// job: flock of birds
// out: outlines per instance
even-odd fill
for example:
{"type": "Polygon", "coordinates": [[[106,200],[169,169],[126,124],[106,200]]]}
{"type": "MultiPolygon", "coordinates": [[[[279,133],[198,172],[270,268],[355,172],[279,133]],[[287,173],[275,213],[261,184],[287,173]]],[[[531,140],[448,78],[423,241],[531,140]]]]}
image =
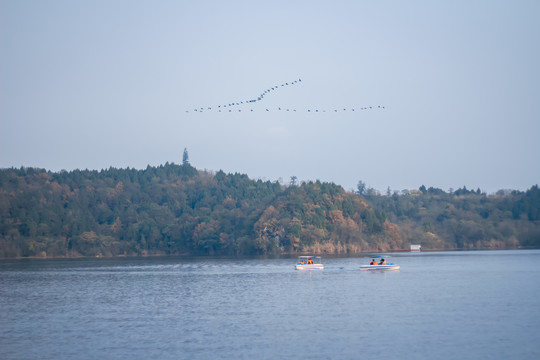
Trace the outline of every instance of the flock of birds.
{"type": "MultiPolygon", "coordinates": [[[[265,90],[255,98],[241,101],[234,101],[226,104],[196,108],[191,111],[199,113],[214,111],[221,112],[243,112],[252,112],[256,111],[252,108],[247,110],[239,107],[243,107],[246,105],[254,104],[260,102],[269,94],[276,91],[282,87],[291,86],[301,83],[302,79],[300,78],[291,82],[282,83],[281,85],[276,85],[265,90]]],[[[311,113],[340,112],[351,111],[353,112],[357,110],[354,107],[348,108],[335,108],[330,110],[324,109],[308,109],[298,110],[294,108],[277,107],[271,108],[269,107],[262,110],[267,112],[274,111],[295,112],[299,112],[301,111],[311,113]]],[[[375,106],[368,106],[357,108],[361,110],[385,109],[385,106],[379,105],[375,106]]],[[[186,113],[190,113],[190,110],[186,110],[186,113]]]]}

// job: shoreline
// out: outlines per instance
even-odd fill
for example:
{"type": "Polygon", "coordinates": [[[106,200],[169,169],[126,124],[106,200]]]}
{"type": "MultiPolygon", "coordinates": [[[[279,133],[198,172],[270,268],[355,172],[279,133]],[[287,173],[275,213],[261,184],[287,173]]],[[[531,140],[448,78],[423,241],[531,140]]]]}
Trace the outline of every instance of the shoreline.
{"type": "Polygon", "coordinates": [[[58,260],[63,259],[67,260],[84,259],[112,259],[123,258],[127,259],[148,258],[156,258],[160,257],[167,258],[221,258],[225,259],[244,258],[292,258],[303,255],[319,255],[327,257],[345,257],[366,256],[374,254],[412,253],[415,254],[425,253],[444,252],[489,251],[535,250],[539,248],[534,247],[521,247],[517,248],[495,249],[486,248],[478,249],[461,249],[457,248],[449,249],[422,249],[422,251],[412,251],[405,249],[399,249],[384,251],[377,250],[349,253],[323,253],[319,254],[304,252],[257,255],[258,254],[246,255],[207,255],[185,254],[157,254],[131,255],[97,256],[46,256],[10,257],[1,257],[0,261],[17,260],[58,260]]]}

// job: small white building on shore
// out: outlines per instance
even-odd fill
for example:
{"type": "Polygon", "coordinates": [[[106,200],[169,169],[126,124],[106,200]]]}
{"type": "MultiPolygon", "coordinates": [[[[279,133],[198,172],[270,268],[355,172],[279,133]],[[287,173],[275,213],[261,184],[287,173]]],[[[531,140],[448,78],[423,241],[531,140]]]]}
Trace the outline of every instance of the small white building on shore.
{"type": "Polygon", "coordinates": [[[413,252],[420,252],[421,250],[421,245],[417,244],[411,244],[410,247],[410,251],[413,252]]]}

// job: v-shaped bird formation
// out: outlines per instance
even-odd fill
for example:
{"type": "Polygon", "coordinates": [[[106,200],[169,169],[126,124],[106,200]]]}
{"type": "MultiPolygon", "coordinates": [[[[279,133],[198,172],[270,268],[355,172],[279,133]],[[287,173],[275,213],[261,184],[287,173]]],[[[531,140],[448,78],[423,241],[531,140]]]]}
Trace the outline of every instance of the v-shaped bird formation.
{"type": "Polygon", "coordinates": [[[186,113],[195,112],[195,113],[212,112],[224,113],[243,112],[248,112],[263,111],[268,112],[273,111],[319,113],[332,113],[362,110],[385,109],[385,106],[380,105],[374,106],[352,107],[346,108],[342,107],[328,108],[304,108],[300,109],[289,107],[266,107],[262,108],[258,107],[254,108],[252,105],[263,101],[266,96],[279,90],[281,87],[294,86],[301,83],[303,79],[299,78],[291,82],[287,82],[269,87],[257,96],[250,99],[243,100],[239,100],[211,106],[199,107],[190,110],[186,110],[186,113]]]}

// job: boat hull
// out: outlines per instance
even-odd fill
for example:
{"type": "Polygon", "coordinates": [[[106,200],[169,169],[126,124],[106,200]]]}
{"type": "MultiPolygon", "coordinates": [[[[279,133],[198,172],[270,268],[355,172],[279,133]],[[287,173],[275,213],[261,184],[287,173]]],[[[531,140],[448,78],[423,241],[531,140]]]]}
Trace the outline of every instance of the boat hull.
{"type": "Polygon", "coordinates": [[[324,268],[325,267],[321,264],[296,264],[295,269],[298,270],[323,270],[324,268]]]}
{"type": "Polygon", "coordinates": [[[399,270],[400,268],[400,266],[399,265],[391,264],[387,264],[385,265],[361,265],[360,268],[362,270],[399,270]]]}

